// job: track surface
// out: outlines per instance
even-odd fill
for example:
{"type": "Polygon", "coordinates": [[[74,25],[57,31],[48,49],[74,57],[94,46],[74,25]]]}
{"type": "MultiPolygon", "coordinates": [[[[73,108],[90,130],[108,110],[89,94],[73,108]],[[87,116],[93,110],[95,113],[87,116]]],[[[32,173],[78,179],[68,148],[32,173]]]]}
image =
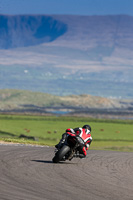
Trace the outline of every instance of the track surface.
{"type": "Polygon", "coordinates": [[[53,164],[51,160],[54,154],[54,148],[50,147],[39,147],[8,145],[0,145],[0,199],[3,200],[59,200],[61,199],[66,200],[79,200],[83,199],[96,200],[133,200],[133,153],[114,152],[104,151],[94,151],[92,150],[88,151],[88,158],[80,160],[75,158],[70,162],[66,162],[58,164],[53,164]]]}

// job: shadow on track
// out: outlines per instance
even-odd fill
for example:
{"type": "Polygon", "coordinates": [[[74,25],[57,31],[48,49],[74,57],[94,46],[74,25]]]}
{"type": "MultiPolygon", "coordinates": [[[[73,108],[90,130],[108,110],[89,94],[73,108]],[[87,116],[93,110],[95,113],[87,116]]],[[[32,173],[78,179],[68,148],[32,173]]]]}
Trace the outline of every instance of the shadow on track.
{"type": "Polygon", "coordinates": [[[42,163],[53,164],[76,164],[77,166],[77,163],[67,162],[62,162],[64,161],[57,163],[53,163],[53,161],[47,160],[32,160],[30,161],[42,163]]]}
{"type": "Polygon", "coordinates": [[[49,163],[49,164],[54,162],[47,160],[48,161],[42,160],[31,160],[31,161],[36,162],[45,163],[49,163]]]}

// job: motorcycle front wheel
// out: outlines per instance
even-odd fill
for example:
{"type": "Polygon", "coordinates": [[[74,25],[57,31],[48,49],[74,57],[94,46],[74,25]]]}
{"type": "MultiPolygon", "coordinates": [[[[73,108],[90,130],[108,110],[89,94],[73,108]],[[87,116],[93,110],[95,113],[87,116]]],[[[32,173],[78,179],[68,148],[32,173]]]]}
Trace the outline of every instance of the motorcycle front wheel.
{"type": "Polygon", "coordinates": [[[57,163],[61,161],[66,154],[70,151],[70,147],[66,145],[64,145],[55,155],[53,159],[53,163],[57,163]]]}

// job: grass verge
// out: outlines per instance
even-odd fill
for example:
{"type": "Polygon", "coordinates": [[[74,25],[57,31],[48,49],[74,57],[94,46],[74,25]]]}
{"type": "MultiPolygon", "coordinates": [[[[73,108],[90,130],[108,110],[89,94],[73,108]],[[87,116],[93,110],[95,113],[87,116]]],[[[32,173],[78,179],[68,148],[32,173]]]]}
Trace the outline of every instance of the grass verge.
{"type": "Polygon", "coordinates": [[[90,124],[92,128],[92,133],[93,141],[90,147],[90,149],[104,150],[108,150],[123,151],[133,152],[133,120],[113,120],[97,119],[87,118],[71,117],[41,116],[35,116],[13,115],[0,115],[0,140],[6,142],[40,145],[46,145],[53,146],[60,140],[62,133],[64,133],[67,128],[81,127],[85,124],[90,124]],[[30,139],[20,137],[20,135],[25,135],[30,139]]]}

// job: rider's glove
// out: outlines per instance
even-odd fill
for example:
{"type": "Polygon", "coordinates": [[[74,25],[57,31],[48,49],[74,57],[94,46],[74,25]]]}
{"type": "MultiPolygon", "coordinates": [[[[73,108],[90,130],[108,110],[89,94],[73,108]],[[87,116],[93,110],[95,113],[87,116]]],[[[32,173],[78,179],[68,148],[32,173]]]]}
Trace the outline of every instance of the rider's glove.
{"type": "Polygon", "coordinates": [[[67,129],[66,128],[66,132],[69,132],[74,134],[76,132],[71,128],[67,129]]]}

